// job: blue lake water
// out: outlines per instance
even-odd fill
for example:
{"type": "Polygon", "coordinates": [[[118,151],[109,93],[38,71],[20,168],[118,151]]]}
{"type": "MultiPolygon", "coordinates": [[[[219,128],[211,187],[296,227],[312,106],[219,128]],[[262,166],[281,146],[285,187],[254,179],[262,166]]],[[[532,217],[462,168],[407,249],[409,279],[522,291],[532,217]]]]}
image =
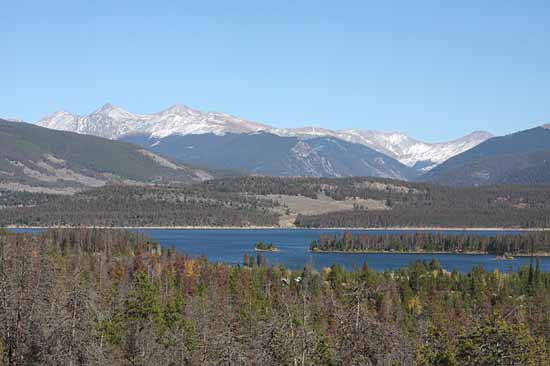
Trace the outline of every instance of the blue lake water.
{"type": "MultiPolygon", "coordinates": [[[[517,270],[520,266],[529,265],[530,257],[519,257],[506,261],[496,260],[494,255],[421,254],[392,253],[366,254],[327,253],[308,253],[309,245],[312,240],[317,240],[320,234],[339,234],[350,231],[357,233],[366,231],[356,230],[276,229],[144,229],[136,229],[168,247],[174,246],[181,251],[195,257],[206,255],[211,262],[224,262],[232,264],[241,264],[245,254],[254,255],[253,245],[259,241],[272,242],[281,250],[277,253],[263,252],[269,263],[274,265],[281,264],[291,268],[298,269],[309,263],[319,270],[335,263],[340,264],[349,269],[361,267],[366,261],[371,268],[381,271],[397,269],[405,266],[417,260],[430,260],[436,257],[445,269],[467,272],[476,266],[481,266],[490,271],[497,269],[501,271],[517,270]]],[[[516,231],[504,232],[480,231],[471,233],[486,235],[505,234],[516,235],[520,233],[516,231]]],[[[541,262],[541,269],[550,273],[550,257],[542,257],[541,262]]],[[[392,230],[369,231],[371,233],[379,233],[398,232],[392,230]]],[[[450,234],[462,234],[461,230],[445,231],[450,234]]],[[[16,229],[16,231],[36,232],[36,229],[16,229]]]]}

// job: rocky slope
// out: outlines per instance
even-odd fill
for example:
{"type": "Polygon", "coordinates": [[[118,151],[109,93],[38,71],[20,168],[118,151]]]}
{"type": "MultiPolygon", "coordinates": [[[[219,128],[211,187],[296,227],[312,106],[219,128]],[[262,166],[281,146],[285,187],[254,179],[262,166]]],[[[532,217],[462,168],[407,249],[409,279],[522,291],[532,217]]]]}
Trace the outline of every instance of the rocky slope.
{"type": "Polygon", "coordinates": [[[313,138],[303,139],[293,136],[281,136],[266,132],[257,132],[249,134],[231,134],[219,135],[211,134],[189,135],[173,135],[163,138],[156,138],[145,135],[127,135],[122,137],[123,140],[141,145],[156,153],[172,157],[186,163],[220,169],[231,169],[253,174],[277,176],[305,176],[328,177],[355,176],[372,176],[402,179],[413,179],[418,173],[413,169],[388,156],[361,144],[356,144],[331,137],[322,136],[313,138]]]}

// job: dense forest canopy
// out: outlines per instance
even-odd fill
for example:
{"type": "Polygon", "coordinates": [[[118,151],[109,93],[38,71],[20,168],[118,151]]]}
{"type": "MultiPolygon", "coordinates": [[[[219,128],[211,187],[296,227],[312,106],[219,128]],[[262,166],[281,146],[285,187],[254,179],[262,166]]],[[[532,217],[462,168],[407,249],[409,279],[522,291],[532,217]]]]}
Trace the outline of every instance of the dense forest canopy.
{"type": "Polygon", "coordinates": [[[146,226],[277,226],[284,215],[290,217],[290,224],[301,227],[514,227],[522,228],[550,227],[550,186],[488,186],[473,188],[453,188],[424,183],[403,182],[389,179],[360,177],[348,178],[285,178],[248,176],[250,177],[220,178],[186,186],[146,185],[114,185],[93,189],[69,196],[43,195],[39,193],[0,191],[0,225],[18,225],[51,226],[57,225],[146,226]],[[350,206],[338,211],[313,212],[307,209],[290,212],[285,202],[294,199],[299,202],[303,198],[336,202],[344,202],[350,206]],[[370,209],[361,203],[366,201],[377,203],[370,209]]]}
{"type": "Polygon", "coordinates": [[[516,209],[510,208],[478,210],[474,209],[448,209],[399,209],[379,211],[369,210],[353,210],[334,212],[315,215],[298,215],[295,221],[296,226],[307,228],[363,228],[407,227],[436,228],[440,227],[459,228],[550,228],[550,209],[516,209]]]}
{"type": "Polygon", "coordinates": [[[487,253],[501,255],[505,254],[522,255],[550,255],[550,231],[536,231],[512,235],[508,234],[496,235],[485,235],[466,233],[455,234],[428,232],[377,234],[372,233],[360,234],[346,233],[340,236],[327,234],[321,235],[319,240],[311,243],[310,250],[315,251],[342,251],[346,252],[377,251],[426,252],[469,253],[487,253]]]}
{"type": "Polygon", "coordinates": [[[213,192],[227,192],[263,195],[273,194],[298,195],[314,198],[321,192],[334,199],[339,200],[358,198],[366,198],[390,201],[392,207],[407,208],[447,208],[470,209],[510,208],[527,208],[550,209],[550,186],[544,185],[510,185],[456,188],[425,183],[418,183],[401,181],[383,178],[363,177],[329,178],[298,177],[294,178],[268,177],[253,177],[249,176],[208,180],[194,186],[213,192]]]}
{"type": "Polygon", "coordinates": [[[209,263],[206,258],[193,259],[170,248],[164,248],[142,235],[116,230],[56,229],[37,235],[0,232],[0,359],[7,365],[300,365],[320,366],[369,365],[467,366],[504,365],[548,366],[550,361],[550,273],[541,272],[536,264],[511,273],[487,272],[480,267],[467,274],[445,272],[437,262],[419,262],[395,272],[374,272],[366,266],[354,271],[346,271],[336,265],[317,272],[308,267],[294,272],[281,266],[271,267],[262,260],[246,260],[246,265],[237,266],[209,263]]]}
{"type": "MultiPolygon", "coordinates": [[[[271,210],[276,204],[268,200],[237,194],[206,192],[185,187],[121,185],[113,185],[87,191],[71,196],[51,196],[40,204],[29,207],[12,207],[0,210],[0,225],[69,226],[196,226],[272,226],[278,223],[278,215],[271,210]]],[[[37,200],[34,196],[29,196],[30,199],[37,200]]]]}

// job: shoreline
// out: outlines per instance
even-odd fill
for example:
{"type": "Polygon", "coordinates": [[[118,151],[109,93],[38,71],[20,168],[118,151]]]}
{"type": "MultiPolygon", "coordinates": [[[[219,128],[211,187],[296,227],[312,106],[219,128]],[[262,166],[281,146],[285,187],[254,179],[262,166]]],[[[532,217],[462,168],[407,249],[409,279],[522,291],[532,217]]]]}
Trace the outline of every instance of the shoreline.
{"type": "MultiPolygon", "coordinates": [[[[420,254],[433,255],[437,254],[450,255],[486,255],[495,256],[495,260],[503,261],[504,262],[514,260],[512,259],[500,259],[498,255],[493,253],[485,252],[478,252],[474,251],[462,252],[434,251],[387,251],[365,250],[356,251],[334,250],[307,250],[311,253],[332,254],[400,254],[407,254],[416,255],[420,254]]],[[[534,254],[522,253],[512,254],[513,257],[550,257],[550,252],[539,252],[534,254]]]]}
{"type": "Polygon", "coordinates": [[[73,229],[77,228],[90,229],[111,229],[144,230],[148,229],[163,230],[347,230],[352,231],[356,230],[365,231],[387,231],[391,230],[396,231],[481,231],[513,231],[522,232],[545,231],[550,231],[550,228],[536,228],[492,227],[328,227],[310,228],[291,226],[292,227],[269,226],[116,226],[86,225],[72,226],[68,225],[48,226],[35,226],[13,225],[7,225],[5,229],[73,229]]]}

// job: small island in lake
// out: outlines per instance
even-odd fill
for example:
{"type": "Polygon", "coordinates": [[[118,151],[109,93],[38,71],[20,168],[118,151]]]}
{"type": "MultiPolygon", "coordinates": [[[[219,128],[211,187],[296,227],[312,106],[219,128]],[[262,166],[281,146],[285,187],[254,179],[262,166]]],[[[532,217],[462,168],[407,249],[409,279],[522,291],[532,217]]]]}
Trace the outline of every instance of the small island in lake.
{"type": "Polygon", "coordinates": [[[258,252],[277,252],[280,250],[272,243],[256,242],[258,243],[254,244],[254,250],[258,252]]]}
{"type": "Polygon", "coordinates": [[[514,256],[510,254],[506,253],[502,255],[497,255],[495,259],[498,260],[514,260],[514,256]]]}

